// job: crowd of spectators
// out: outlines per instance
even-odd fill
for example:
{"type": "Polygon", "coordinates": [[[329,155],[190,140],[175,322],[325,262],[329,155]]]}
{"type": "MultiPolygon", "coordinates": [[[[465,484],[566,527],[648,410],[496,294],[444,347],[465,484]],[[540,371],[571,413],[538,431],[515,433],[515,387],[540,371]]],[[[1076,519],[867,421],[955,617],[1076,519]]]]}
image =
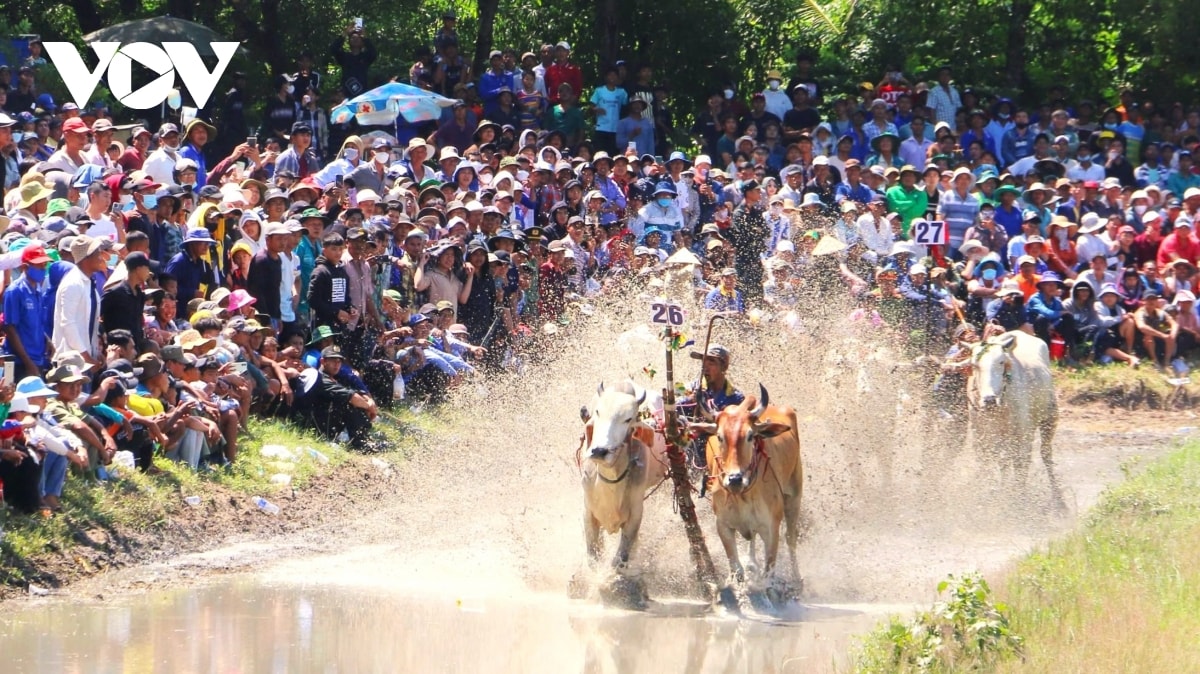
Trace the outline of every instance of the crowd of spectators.
{"type": "MultiPolygon", "coordinates": [[[[316,101],[330,90],[312,53],[301,53],[296,73],[279,74],[257,131],[246,124],[244,79],[237,75],[215,124],[200,118],[153,127],[110,118],[102,106],[57,105],[36,87],[40,63],[0,69],[0,269],[4,270],[3,344],[7,424],[0,432],[0,474],[7,502],[24,511],[55,509],[71,464],[82,476],[101,477],[116,451],[130,451],[141,469],[153,472],[156,455],[198,467],[232,464],[249,415],[283,416],[358,448],[370,447],[377,410],[400,399],[437,401],[463,382],[514,368],[548,347],[587,297],[624,292],[649,294],[684,279],[684,294],[707,309],[787,318],[778,329],[806,325],[805,302],[835,297],[856,307],[847,320],[869,317],[872,329],[948,340],[964,330],[1026,329],[1046,340],[1063,360],[1167,364],[1193,350],[1200,332],[1193,289],[1200,248],[1192,227],[1200,205],[1200,179],[1191,157],[1200,141],[1200,112],[1122,96],[1109,104],[1067,99],[1062,89],[1038,106],[982,95],[954,82],[949,66],[916,83],[899,70],[849,88],[823,81],[802,54],[789,80],[773,69],[747,98],[721,83],[688,121],[673,112],[669,86],[649,68],[613,63],[588,86],[565,41],[532,52],[494,51],[487,71],[476,75],[461,55],[452,14],[407,73],[412,83],[459,99],[437,123],[377,129],[332,126],[316,101]]],[[[353,26],[327,51],[340,66],[337,100],[369,89],[375,47],[353,26]]]]}

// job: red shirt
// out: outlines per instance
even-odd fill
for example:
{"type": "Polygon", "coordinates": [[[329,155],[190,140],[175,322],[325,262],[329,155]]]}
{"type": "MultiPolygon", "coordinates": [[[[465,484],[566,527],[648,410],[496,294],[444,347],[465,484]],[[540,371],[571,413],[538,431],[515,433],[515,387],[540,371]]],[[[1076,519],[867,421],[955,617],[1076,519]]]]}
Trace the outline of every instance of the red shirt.
{"type": "Polygon", "coordinates": [[[555,320],[560,316],[565,307],[565,299],[567,280],[565,273],[548,260],[540,266],[538,284],[538,311],[542,319],[555,320]]]}
{"type": "MultiPolygon", "coordinates": [[[[1132,251],[1136,267],[1140,269],[1141,265],[1147,261],[1157,261],[1157,253],[1164,238],[1161,237],[1152,241],[1145,233],[1135,236],[1132,246],[1132,251]]],[[[1129,266],[1129,260],[1125,263],[1129,266]]]]}
{"type": "Polygon", "coordinates": [[[581,69],[569,61],[564,64],[556,62],[546,69],[545,82],[549,99],[552,104],[556,104],[560,102],[558,90],[561,84],[566,83],[570,85],[577,100],[582,94],[583,83],[581,69]]]}
{"type": "Polygon", "coordinates": [[[1162,241],[1157,254],[1157,263],[1160,270],[1173,261],[1172,253],[1181,258],[1186,260],[1194,266],[1200,258],[1200,243],[1189,233],[1186,238],[1180,239],[1178,229],[1162,241]]]}
{"type": "Polygon", "coordinates": [[[118,158],[117,163],[127,172],[137,170],[141,170],[145,159],[135,148],[131,146],[118,158]]]}

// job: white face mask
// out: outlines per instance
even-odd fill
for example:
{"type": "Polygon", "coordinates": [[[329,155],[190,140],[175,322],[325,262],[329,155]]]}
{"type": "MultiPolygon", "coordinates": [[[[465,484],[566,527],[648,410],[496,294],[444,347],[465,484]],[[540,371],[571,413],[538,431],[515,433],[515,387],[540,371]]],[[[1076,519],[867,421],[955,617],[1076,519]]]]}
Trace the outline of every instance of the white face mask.
{"type": "Polygon", "coordinates": [[[349,161],[354,161],[358,158],[359,154],[358,150],[354,148],[346,148],[344,155],[345,159],[349,161]]]}
{"type": "Polygon", "coordinates": [[[726,99],[732,99],[734,95],[734,91],[731,89],[724,89],[723,93],[726,99]]]}
{"type": "Polygon", "coordinates": [[[286,93],[290,95],[294,93],[294,86],[289,84],[285,89],[286,93]]]}
{"type": "Polygon", "coordinates": [[[390,157],[390,153],[381,151],[379,152],[375,152],[373,156],[375,162],[381,164],[387,163],[390,157]]]}
{"type": "Polygon", "coordinates": [[[1068,231],[1061,228],[1058,228],[1055,233],[1057,240],[1061,243],[1065,243],[1067,239],[1068,235],[1068,231]]]}
{"type": "Polygon", "coordinates": [[[123,205],[131,204],[133,201],[132,195],[121,195],[119,199],[119,203],[123,205]]]}
{"type": "Polygon", "coordinates": [[[1133,209],[1136,214],[1140,217],[1147,211],[1147,206],[1143,205],[1136,205],[1133,209]]]}
{"type": "Polygon", "coordinates": [[[780,87],[780,82],[775,80],[771,80],[768,84],[770,91],[777,91],[780,87]]]}

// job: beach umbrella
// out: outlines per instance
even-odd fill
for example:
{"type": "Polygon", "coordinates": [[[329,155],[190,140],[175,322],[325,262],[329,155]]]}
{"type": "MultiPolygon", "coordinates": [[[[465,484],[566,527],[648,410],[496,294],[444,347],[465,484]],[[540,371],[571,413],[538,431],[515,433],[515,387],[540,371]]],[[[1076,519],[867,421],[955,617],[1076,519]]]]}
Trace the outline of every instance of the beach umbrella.
{"type": "Polygon", "coordinates": [[[338,124],[347,123],[352,116],[363,126],[389,125],[395,123],[398,116],[411,123],[440,119],[442,109],[453,105],[456,101],[414,86],[391,82],[358,96],[331,109],[330,118],[331,123],[338,124]]]}

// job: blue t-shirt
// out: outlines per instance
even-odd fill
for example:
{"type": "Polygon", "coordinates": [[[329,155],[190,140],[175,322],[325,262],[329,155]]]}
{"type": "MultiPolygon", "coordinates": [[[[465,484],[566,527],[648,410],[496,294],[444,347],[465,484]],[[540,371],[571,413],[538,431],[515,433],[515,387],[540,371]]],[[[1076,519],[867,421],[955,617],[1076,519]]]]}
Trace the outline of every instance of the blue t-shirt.
{"type": "MultiPolygon", "coordinates": [[[[40,288],[31,287],[23,275],[4,292],[3,305],[5,324],[14,326],[30,360],[40,367],[48,365],[46,358],[47,325],[44,307],[45,292],[40,288]]],[[[4,350],[5,354],[16,355],[6,340],[4,350]]]]}
{"type": "Polygon", "coordinates": [[[628,93],[622,88],[618,87],[611,91],[605,86],[600,86],[594,92],[590,101],[593,105],[603,110],[605,114],[595,116],[595,127],[598,132],[616,133],[617,125],[621,118],[620,114],[622,107],[628,103],[628,93]]]}

